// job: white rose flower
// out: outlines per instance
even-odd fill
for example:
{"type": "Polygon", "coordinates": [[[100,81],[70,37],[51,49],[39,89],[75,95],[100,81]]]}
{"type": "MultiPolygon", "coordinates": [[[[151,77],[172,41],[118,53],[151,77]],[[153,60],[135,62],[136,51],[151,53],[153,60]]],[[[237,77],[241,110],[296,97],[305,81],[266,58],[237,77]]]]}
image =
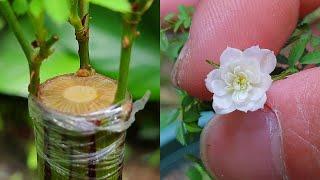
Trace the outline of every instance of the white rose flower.
{"type": "Polygon", "coordinates": [[[206,86],[209,91],[213,93],[213,108],[217,114],[226,114],[236,110],[247,112],[248,111],[255,111],[261,108],[263,108],[267,98],[266,91],[270,88],[272,81],[270,74],[276,67],[276,58],[273,52],[267,49],[260,49],[259,46],[254,46],[243,51],[233,48],[226,48],[220,57],[220,65],[219,69],[215,69],[210,72],[205,80],[206,86]]]}

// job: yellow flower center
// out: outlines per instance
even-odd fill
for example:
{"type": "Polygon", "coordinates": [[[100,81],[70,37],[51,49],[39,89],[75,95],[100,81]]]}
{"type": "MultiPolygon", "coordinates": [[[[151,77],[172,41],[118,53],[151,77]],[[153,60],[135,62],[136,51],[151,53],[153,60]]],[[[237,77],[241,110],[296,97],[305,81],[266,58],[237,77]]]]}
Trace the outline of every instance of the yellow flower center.
{"type": "Polygon", "coordinates": [[[246,76],[242,74],[237,74],[235,79],[234,80],[233,85],[235,90],[245,90],[247,89],[249,84],[248,80],[246,76]]]}

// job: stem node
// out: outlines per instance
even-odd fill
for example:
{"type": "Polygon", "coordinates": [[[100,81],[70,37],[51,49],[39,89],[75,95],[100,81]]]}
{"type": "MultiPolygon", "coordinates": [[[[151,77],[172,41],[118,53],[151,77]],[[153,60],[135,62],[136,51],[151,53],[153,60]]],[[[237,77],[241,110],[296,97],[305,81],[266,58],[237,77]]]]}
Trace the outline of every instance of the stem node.
{"type": "Polygon", "coordinates": [[[124,48],[128,48],[130,45],[130,41],[128,37],[129,36],[124,36],[122,43],[122,47],[124,48]]]}

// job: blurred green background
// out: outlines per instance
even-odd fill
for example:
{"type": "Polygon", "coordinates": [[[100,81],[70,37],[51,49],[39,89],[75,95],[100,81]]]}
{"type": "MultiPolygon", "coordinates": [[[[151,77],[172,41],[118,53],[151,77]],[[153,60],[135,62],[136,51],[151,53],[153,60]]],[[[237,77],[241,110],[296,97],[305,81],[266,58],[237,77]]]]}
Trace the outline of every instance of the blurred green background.
{"type": "MultiPolygon", "coordinates": [[[[134,176],[140,179],[148,179],[159,178],[159,163],[160,159],[159,142],[159,109],[160,83],[159,38],[159,1],[155,1],[150,9],[143,17],[142,23],[139,27],[141,34],[134,45],[129,79],[129,89],[135,99],[140,98],[149,89],[152,94],[151,99],[146,106],[145,110],[137,113],[137,119],[133,126],[129,129],[127,137],[126,156],[126,162],[124,172],[124,179],[134,176]]],[[[28,68],[27,62],[19,45],[13,34],[0,15],[0,132],[0,179],[34,179],[34,171],[36,167],[36,155],[33,137],[32,123],[28,116],[27,104],[28,68]]],[[[99,6],[91,5],[90,14],[90,54],[93,67],[100,73],[113,78],[117,78],[119,62],[122,26],[120,14],[99,6]]],[[[41,69],[41,81],[57,75],[76,71],[79,65],[77,53],[77,43],[74,36],[74,31],[71,25],[67,24],[56,24],[46,17],[46,26],[51,34],[56,34],[61,38],[55,46],[55,52],[49,59],[45,60],[41,69]]],[[[19,19],[30,42],[34,39],[33,29],[27,16],[19,16],[19,19]]]]}

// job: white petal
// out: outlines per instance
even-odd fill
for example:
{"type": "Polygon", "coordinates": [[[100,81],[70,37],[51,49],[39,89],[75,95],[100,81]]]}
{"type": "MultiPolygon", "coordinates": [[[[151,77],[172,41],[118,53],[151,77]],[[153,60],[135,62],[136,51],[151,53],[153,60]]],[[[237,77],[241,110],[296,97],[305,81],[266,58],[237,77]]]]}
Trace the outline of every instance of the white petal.
{"type": "Polygon", "coordinates": [[[220,79],[221,74],[219,69],[215,69],[213,70],[208,74],[206,79],[205,80],[205,84],[208,90],[213,93],[214,91],[213,87],[213,83],[212,82],[217,79],[220,79]]]}
{"type": "Polygon", "coordinates": [[[246,91],[234,91],[232,95],[232,100],[237,103],[242,103],[246,101],[244,100],[246,100],[248,96],[248,92],[246,91]]]}
{"type": "Polygon", "coordinates": [[[245,72],[248,78],[249,82],[255,84],[260,82],[260,76],[256,75],[259,74],[257,72],[253,72],[249,70],[245,70],[245,72]]]}
{"type": "Polygon", "coordinates": [[[231,62],[237,59],[241,58],[242,54],[242,51],[238,49],[227,47],[222,53],[220,57],[220,65],[222,66],[226,65],[231,62]]]}
{"type": "Polygon", "coordinates": [[[233,73],[229,72],[228,72],[222,76],[222,79],[229,85],[231,85],[236,77],[233,73]]]}
{"type": "Polygon", "coordinates": [[[216,114],[222,115],[223,114],[227,114],[232,112],[236,110],[236,109],[233,105],[228,108],[222,109],[224,108],[219,108],[213,105],[213,109],[214,109],[216,114]]]}
{"type": "Polygon", "coordinates": [[[243,56],[244,59],[249,59],[258,63],[260,67],[260,59],[262,58],[263,54],[261,51],[262,50],[258,47],[260,46],[253,46],[249,48],[248,47],[245,51],[244,49],[243,56]]]}
{"type": "Polygon", "coordinates": [[[250,110],[250,105],[249,104],[245,104],[243,105],[236,108],[236,109],[240,111],[248,113],[246,112],[250,110]]]}
{"type": "Polygon", "coordinates": [[[267,97],[265,93],[259,100],[254,102],[254,106],[249,110],[252,111],[256,111],[256,110],[264,108],[264,104],[266,103],[267,97]]]}
{"type": "Polygon", "coordinates": [[[245,49],[243,53],[244,56],[257,56],[258,53],[259,55],[260,50],[261,50],[259,46],[252,46],[252,47],[245,49]]]}
{"type": "Polygon", "coordinates": [[[258,88],[252,88],[250,92],[250,100],[255,101],[260,100],[258,99],[262,98],[266,91],[262,90],[264,89],[258,88]]]}
{"type": "Polygon", "coordinates": [[[273,81],[272,80],[271,76],[269,74],[265,74],[263,72],[260,76],[260,80],[261,79],[259,84],[256,86],[258,87],[265,91],[267,91],[271,86],[273,81]]]}
{"type": "Polygon", "coordinates": [[[230,108],[228,107],[232,106],[233,102],[231,96],[229,95],[220,96],[214,95],[213,98],[213,105],[216,107],[223,108],[221,109],[230,108]]]}
{"type": "Polygon", "coordinates": [[[267,74],[269,74],[274,71],[277,62],[276,57],[274,54],[274,52],[266,49],[264,49],[262,50],[264,54],[261,60],[260,61],[260,65],[261,71],[267,74]]]}
{"type": "Polygon", "coordinates": [[[220,80],[213,80],[212,83],[212,87],[211,87],[213,91],[210,91],[213,93],[217,95],[218,96],[222,96],[226,94],[227,93],[226,90],[226,83],[224,81],[220,80]]]}
{"type": "Polygon", "coordinates": [[[255,59],[259,62],[261,71],[264,73],[269,74],[275,69],[276,65],[276,57],[274,54],[274,52],[267,49],[260,49],[259,46],[254,46],[247,49],[243,52],[244,58],[246,57],[250,57],[255,59]]]}
{"type": "Polygon", "coordinates": [[[221,77],[221,73],[220,69],[215,69],[211,71],[207,76],[208,79],[220,79],[221,77]]]}

